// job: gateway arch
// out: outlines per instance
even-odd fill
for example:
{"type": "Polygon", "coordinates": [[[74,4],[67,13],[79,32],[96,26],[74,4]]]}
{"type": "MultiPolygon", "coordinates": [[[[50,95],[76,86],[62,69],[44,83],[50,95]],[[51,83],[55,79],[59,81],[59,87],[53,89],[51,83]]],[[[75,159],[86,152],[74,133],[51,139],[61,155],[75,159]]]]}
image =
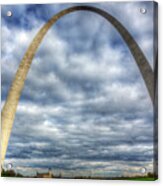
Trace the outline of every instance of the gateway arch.
{"type": "Polygon", "coordinates": [[[48,31],[52,26],[58,20],[65,15],[77,11],[89,11],[98,14],[106,19],[110,23],[114,26],[121,36],[127,45],[130,51],[133,56],[143,78],[150,97],[154,104],[154,74],[147,60],[142,51],[134,39],[124,26],[114,17],[103,10],[95,7],[87,6],[73,6],[75,7],[68,8],[61,11],[55,15],[49,20],[45,24],[40,30],[35,37],[28,48],[21,62],[17,71],[14,79],[11,86],[4,106],[1,113],[1,140],[1,166],[4,161],[11,132],[16,112],[17,107],[25,81],[33,59],[41,42],[48,31]]]}

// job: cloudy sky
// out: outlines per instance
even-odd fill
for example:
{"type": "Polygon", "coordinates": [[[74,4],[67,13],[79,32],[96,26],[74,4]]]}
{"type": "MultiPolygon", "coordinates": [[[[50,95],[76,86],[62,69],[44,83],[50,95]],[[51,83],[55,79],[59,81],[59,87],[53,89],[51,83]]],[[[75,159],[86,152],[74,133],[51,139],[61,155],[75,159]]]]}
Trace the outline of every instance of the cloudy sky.
{"type": "MultiPolygon", "coordinates": [[[[6,157],[5,164],[12,163],[14,169],[27,175],[34,174],[36,170],[45,171],[51,167],[56,175],[60,171],[64,175],[70,176],[79,175],[86,175],[101,176],[105,177],[141,174],[141,167],[145,167],[149,172],[153,172],[153,115],[152,104],[139,70],[129,50],[121,37],[114,27],[103,18],[95,13],[79,11],[70,14],[60,19],[49,31],[42,42],[34,59],[26,81],[24,89],[19,103],[6,157]]],[[[13,78],[24,54],[30,43],[39,30],[52,16],[65,8],[72,6],[77,4],[50,4],[48,5],[14,5],[2,6],[2,25],[1,29],[2,35],[2,49],[1,72],[2,84],[1,97],[3,106],[13,78]],[[6,13],[10,9],[13,13],[12,17],[7,17],[6,13]]],[[[117,18],[129,31],[142,49],[153,69],[153,3],[151,2],[131,2],[129,3],[110,3],[90,4],[93,6],[101,8],[117,18]],[[146,14],[140,13],[140,8],[147,8],[146,14]]]]}

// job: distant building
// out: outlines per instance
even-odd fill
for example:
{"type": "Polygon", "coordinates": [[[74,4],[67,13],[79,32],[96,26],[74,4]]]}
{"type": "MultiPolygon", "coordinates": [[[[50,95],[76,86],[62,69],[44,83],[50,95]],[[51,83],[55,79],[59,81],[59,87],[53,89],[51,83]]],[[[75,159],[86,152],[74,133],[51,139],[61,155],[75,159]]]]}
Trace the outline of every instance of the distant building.
{"type": "Polygon", "coordinates": [[[52,172],[50,168],[48,172],[49,173],[37,173],[36,177],[39,178],[53,178],[54,177],[52,172]]]}

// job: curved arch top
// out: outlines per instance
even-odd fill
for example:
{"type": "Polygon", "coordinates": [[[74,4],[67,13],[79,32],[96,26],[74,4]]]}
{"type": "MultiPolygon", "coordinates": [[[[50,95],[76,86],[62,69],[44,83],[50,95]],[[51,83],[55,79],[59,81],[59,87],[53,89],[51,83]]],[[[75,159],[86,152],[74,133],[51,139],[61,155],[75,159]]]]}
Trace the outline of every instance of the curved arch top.
{"type": "Polygon", "coordinates": [[[2,130],[1,137],[1,164],[4,164],[3,163],[7,149],[9,139],[13,124],[13,123],[15,116],[16,110],[22,90],[24,86],[25,80],[27,75],[33,59],[38,48],[42,40],[48,31],[56,21],[65,15],[75,11],[90,11],[99,14],[112,24],[120,34],[124,40],[132,54],[143,78],[148,91],[152,102],[154,101],[154,75],[152,69],[143,53],[134,39],[124,26],[114,17],[105,11],[95,7],[87,6],[73,6],[75,7],[68,8],[63,10],[55,15],[42,27],[33,40],[27,50],[20,64],[13,81],[10,89],[4,106],[1,115],[2,130]]]}

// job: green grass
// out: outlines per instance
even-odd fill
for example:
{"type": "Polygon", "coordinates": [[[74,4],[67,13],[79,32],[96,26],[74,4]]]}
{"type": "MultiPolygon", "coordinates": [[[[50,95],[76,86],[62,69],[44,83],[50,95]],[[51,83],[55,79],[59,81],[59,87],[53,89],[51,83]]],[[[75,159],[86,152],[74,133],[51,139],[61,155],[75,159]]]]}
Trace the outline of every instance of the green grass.
{"type": "Polygon", "coordinates": [[[136,178],[128,178],[127,180],[140,181],[155,181],[156,179],[157,178],[145,177],[140,177],[136,178]]]}

